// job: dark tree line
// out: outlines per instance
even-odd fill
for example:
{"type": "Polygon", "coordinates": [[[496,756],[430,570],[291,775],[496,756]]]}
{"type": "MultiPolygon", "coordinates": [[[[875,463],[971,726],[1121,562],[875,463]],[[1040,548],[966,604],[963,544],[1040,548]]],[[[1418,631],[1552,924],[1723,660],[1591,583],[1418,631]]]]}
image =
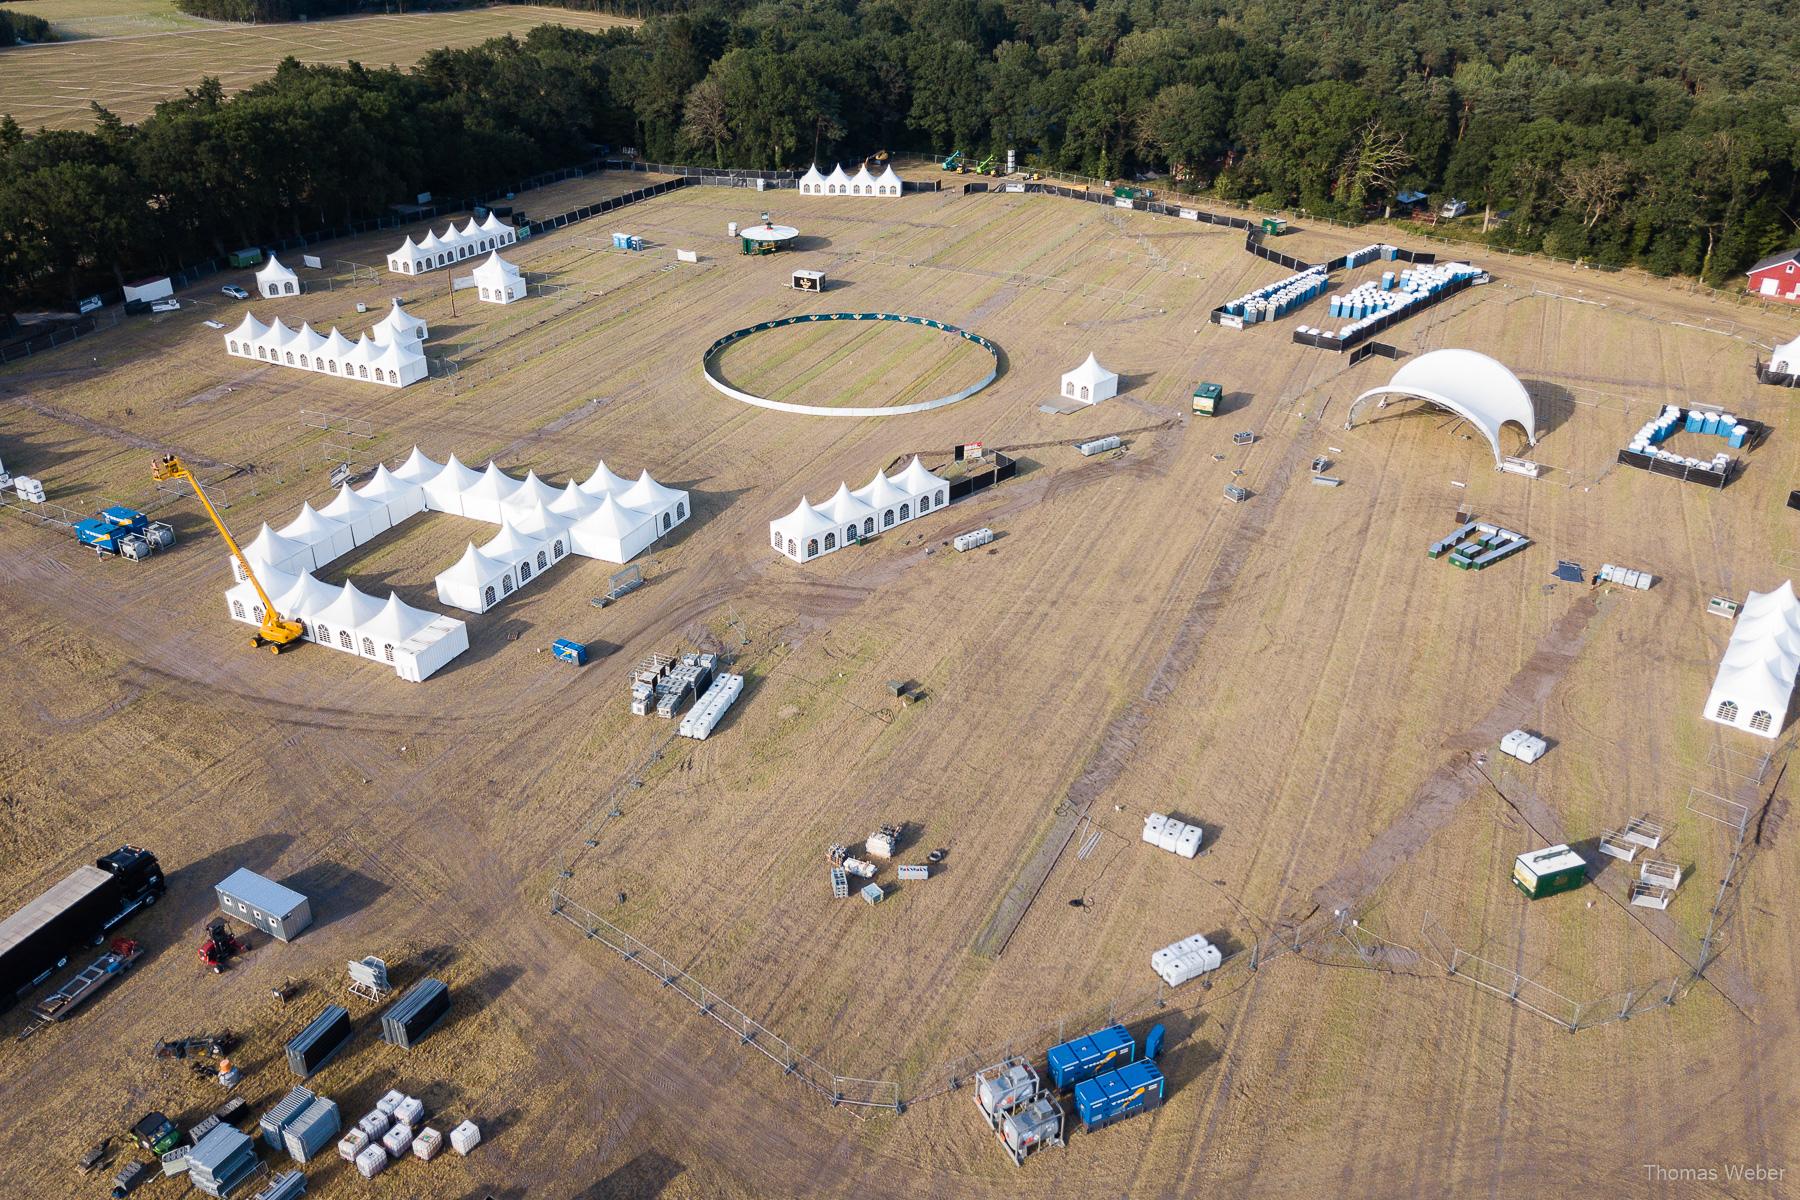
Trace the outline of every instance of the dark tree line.
{"type": "Polygon", "coordinates": [[[30,290],[67,298],[93,282],[214,255],[234,246],[369,215],[420,190],[458,196],[589,157],[594,143],[637,146],[648,158],[761,168],[850,161],[878,148],[1018,152],[1020,160],[1109,179],[1148,172],[1224,198],[1353,218],[1411,188],[1505,215],[1489,236],[1504,245],[1723,281],[1759,255],[1797,241],[1800,86],[1787,56],[1796,23],[1775,0],[1722,0],[1697,21],[1685,0],[1523,0],[1502,10],[1456,0],[1101,0],[1090,9],[1069,0],[704,0],[571,0],[571,7],[619,9],[640,2],[655,14],[642,29],[594,34],[551,26],[465,50],[433,52],[413,70],[282,66],[272,79],[227,99],[212,80],[132,127],[102,114],[94,131],[27,134],[0,123],[0,284],[8,297],[30,290]]]}
{"type": "Polygon", "coordinates": [[[44,18],[12,10],[0,9],[0,47],[8,47],[24,43],[42,43],[56,40],[50,25],[44,18]]]}

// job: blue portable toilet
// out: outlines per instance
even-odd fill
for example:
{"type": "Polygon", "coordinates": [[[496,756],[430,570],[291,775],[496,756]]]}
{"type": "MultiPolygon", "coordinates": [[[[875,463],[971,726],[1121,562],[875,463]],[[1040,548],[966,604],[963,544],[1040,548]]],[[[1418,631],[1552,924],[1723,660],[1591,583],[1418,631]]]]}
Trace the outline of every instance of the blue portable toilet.
{"type": "Polygon", "coordinates": [[[1695,410],[1689,410],[1686,415],[1685,427],[1688,432],[1701,432],[1703,428],[1703,414],[1695,410]]]}
{"type": "Polygon", "coordinates": [[[1144,1047],[1144,1060],[1149,1061],[1155,1061],[1159,1056],[1165,1034],[1165,1027],[1160,1023],[1153,1026],[1149,1031],[1146,1037],[1144,1047]]]}
{"type": "Polygon", "coordinates": [[[584,665],[587,660],[587,654],[585,645],[569,639],[558,639],[553,642],[552,649],[554,656],[559,660],[578,666],[584,665]]]}

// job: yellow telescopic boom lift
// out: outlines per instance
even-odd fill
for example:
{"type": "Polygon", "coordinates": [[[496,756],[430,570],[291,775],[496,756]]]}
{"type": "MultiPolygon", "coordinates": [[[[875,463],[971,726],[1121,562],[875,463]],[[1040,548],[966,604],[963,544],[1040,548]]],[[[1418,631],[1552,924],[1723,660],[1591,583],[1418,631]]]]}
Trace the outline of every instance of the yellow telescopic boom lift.
{"type": "Polygon", "coordinates": [[[153,479],[159,482],[184,479],[193,489],[221,536],[226,542],[248,581],[252,584],[262,602],[263,616],[258,634],[251,639],[254,648],[266,647],[277,654],[300,641],[304,633],[303,622],[283,618],[255,575],[249,563],[195,477],[175,454],[157,459],[153,467],[153,479]]]}

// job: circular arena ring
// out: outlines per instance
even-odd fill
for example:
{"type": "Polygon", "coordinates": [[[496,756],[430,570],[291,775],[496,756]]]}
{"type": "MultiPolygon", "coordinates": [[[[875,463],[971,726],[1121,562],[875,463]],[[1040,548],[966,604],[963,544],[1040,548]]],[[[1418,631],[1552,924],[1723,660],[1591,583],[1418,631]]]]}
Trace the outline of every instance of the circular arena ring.
{"type": "Polygon", "coordinates": [[[797,314],[729,332],[710,345],[703,357],[703,371],[708,383],[721,393],[748,404],[782,412],[829,417],[875,417],[922,412],[949,406],[972,396],[992,383],[999,374],[999,349],[995,344],[980,335],[953,325],[922,317],[881,312],[797,314]],[[822,321],[897,322],[916,325],[955,335],[986,350],[993,360],[993,367],[976,383],[957,392],[930,400],[901,405],[878,407],[817,406],[775,401],[734,389],[722,380],[715,371],[718,357],[725,349],[756,334],[788,326],[822,321]]]}

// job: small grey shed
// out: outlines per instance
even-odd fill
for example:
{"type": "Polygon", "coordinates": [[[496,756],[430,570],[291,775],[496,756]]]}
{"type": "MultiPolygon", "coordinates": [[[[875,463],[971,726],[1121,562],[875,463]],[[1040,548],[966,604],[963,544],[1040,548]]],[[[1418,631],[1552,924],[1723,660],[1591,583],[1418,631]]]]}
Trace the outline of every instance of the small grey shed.
{"type": "Polygon", "coordinates": [[[284,942],[294,940],[313,920],[308,897],[245,868],[239,868],[216,886],[220,910],[227,915],[250,924],[284,942]]]}

